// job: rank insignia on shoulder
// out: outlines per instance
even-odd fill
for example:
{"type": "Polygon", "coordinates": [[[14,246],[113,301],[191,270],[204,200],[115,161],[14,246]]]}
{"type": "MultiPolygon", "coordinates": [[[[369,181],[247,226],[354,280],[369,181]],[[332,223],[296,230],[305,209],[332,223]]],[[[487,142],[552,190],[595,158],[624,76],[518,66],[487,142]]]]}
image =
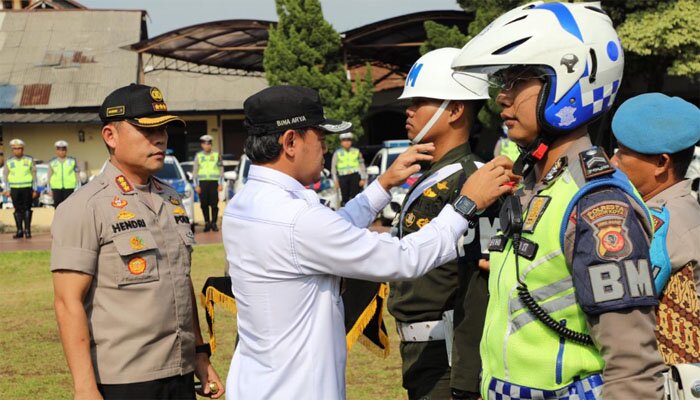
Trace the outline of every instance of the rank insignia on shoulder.
{"type": "Polygon", "coordinates": [[[434,191],[430,187],[425,190],[424,189],[423,195],[429,198],[433,198],[437,197],[437,193],[434,191]]]}
{"type": "Polygon", "coordinates": [[[534,232],[535,228],[545,211],[548,205],[552,198],[548,196],[534,196],[530,202],[525,220],[523,226],[523,232],[532,233],[534,232]]]}
{"type": "Polygon", "coordinates": [[[145,259],[141,257],[133,257],[133,258],[129,260],[128,265],[129,272],[134,275],[139,275],[143,273],[146,269],[147,265],[147,263],[145,259]]]}
{"type": "Polygon", "coordinates": [[[507,238],[505,236],[501,235],[497,235],[490,238],[488,245],[488,249],[489,251],[498,252],[502,252],[505,248],[507,242],[507,238]]]}
{"type": "Polygon", "coordinates": [[[579,153],[579,157],[583,173],[586,180],[589,180],[596,177],[613,173],[615,170],[604,151],[599,147],[594,147],[583,152],[579,153]]]}
{"type": "Polygon", "coordinates": [[[169,202],[172,204],[177,206],[181,204],[180,200],[177,198],[173,196],[170,196],[169,198],[169,202]]]}
{"type": "Polygon", "coordinates": [[[136,215],[135,214],[128,211],[122,211],[117,215],[117,219],[120,220],[129,220],[135,218],[136,215]]]}
{"type": "Polygon", "coordinates": [[[175,207],[173,211],[174,214],[177,215],[183,215],[185,214],[185,210],[181,207],[175,207]]]}
{"type": "Polygon", "coordinates": [[[419,229],[426,225],[430,222],[430,219],[426,218],[421,218],[416,221],[416,224],[419,229]]]}
{"type": "Polygon", "coordinates": [[[134,190],[134,189],[124,175],[120,175],[115,178],[116,183],[122,191],[124,193],[128,193],[134,190]]]}
{"type": "Polygon", "coordinates": [[[542,179],[542,183],[546,185],[556,179],[565,169],[568,164],[568,157],[565,156],[558,159],[552,167],[542,179]]]}
{"type": "Polygon", "coordinates": [[[135,236],[130,238],[130,245],[133,250],[140,250],[144,248],[145,247],[143,238],[139,236],[135,236]]]}
{"type": "Polygon", "coordinates": [[[448,190],[449,188],[447,181],[441,181],[436,184],[436,188],[439,190],[448,190]]]}
{"type": "Polygon", "coordinates": [[[117,208],[123,208],[128,204],[127,200],[122,199],[117,196],[116,195],[111,203],[112,207],[117,208]]]}
{"type": "Polygon", "coordinates": [[[412,226],[415,221],[416,217],[414,216],[416,215],[411,212],[407,214],[404,220],[405,226],[408,227],[412,226]]]}

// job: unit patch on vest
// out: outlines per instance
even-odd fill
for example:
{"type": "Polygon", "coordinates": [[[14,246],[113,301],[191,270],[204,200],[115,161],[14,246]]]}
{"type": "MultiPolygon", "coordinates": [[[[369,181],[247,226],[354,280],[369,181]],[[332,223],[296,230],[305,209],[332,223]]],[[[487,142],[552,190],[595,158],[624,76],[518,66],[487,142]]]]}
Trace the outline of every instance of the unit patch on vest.
{"type": "Polygon", "coordinates": [[[437,182],[436,187],[437,189],[442,191],[443,190],[448,190],[449,188],[447,181],[437,182]]]}
{"type": "Polygon", "coordinates": [[[117,196],[116,195],[111,203],[112,207],[117,208],[123,208],[128,204],[127,200],[122,199],[117,196]]]}
{"type": "Polygon", "coordinates": [[[586,151],[579,153],[579,156],[583,173],[586,180],[599,176],[613,173],[615,170],[611,164],[607,156],[602,149],[597,146],[586,151]]]}
{"type": "Polygon", "coordinates": [[[113,233],[115,233],[137,229],[142,228],[146,228],[146,223],[142,218],[137,220],[132,220],[120,222],[112,224],[113,233]]]}
{"type": "Polygon", "coordinates": [[[426,225],[430,222],[430,219],[428,218],[421,218],[417,220],[416,224],[419,229],[426,225]]]}
{"type": "Polygon", "coordinates": [[[145,247],[143,238],[139,236],[135,236],[131,237],[129,242],[132,249],[135,250],[140,250],[144,248],[145,247]]]}
{"type": "Polygon", "coordinates": [[[404,220],[405,226],[408,227],[412,226],[415,221],[415,217],[416,218],[414,213],[411,212],[407,214],[404,220]]]}
{"type": "Polygon", "coordinates": [[[533,233],[537,224],[544,213],[548,205],[552,198],[548,196],[536,196],[531,199],[527,214],[523,226],[523,232],[533,233]]]}
{"type": "Polygon", "coordinates": [[[117,184],[124,193],[126,193],[130,192],[134,190],[133,188],[128,181],[123,175],[120,175],[115,178],[115,180],[117,184]]]}
{"type": "Polygon", "coordinates": [[[134,275],[139,275],[143,273],[146,269],[147,267],[147,263],[145,259],[141,257],[133,257],[133,258],[129,260],[128,265],[129,272],[134,275]]]}
{"type": "Polygon", "coordinates": [[[181,203],[179,199],[173,196],[170,196],[169,198],[169,202],[174,205],[179,206],[181,203]]]}
{"type": "Polygon", "coordinates": [[[135,214],[128,211],[120,211],[116,218],[123,221],[125,220],[129,220],[135,218],[136,215],[135,214]]]}
{"type": "Polygon", "coordinates": [[[428,188],[424,190],[423,195],[429,198],[433,198],[437,197],[437,193],[431,188],[428,188]]]}
{"type": "Polygon", "coordinates": [[[619,260],[627,257],[631,254],[632,248],[630,243],[625,225],[625,221],[629,212],[629,206],[623,202],[612,201],[604,203],[599,203],[583,211],[582,214],[583,219],[593,227],[597,244],[596,248],[598,256],[604,260],[619,260]]]}

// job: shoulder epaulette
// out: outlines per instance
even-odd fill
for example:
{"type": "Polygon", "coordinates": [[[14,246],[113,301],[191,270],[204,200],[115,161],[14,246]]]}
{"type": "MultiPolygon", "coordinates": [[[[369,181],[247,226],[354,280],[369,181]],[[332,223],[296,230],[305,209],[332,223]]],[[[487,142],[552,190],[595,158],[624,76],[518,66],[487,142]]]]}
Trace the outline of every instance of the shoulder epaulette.
{"type": "Polygon", "coordinates": [[[609,159],[603,150],[599,147],[595,146],[590,149],[579,153],[579,158],[583,174],[587,181],[594,178],[614,173],[615,169],[611,164],[609,159]]]}

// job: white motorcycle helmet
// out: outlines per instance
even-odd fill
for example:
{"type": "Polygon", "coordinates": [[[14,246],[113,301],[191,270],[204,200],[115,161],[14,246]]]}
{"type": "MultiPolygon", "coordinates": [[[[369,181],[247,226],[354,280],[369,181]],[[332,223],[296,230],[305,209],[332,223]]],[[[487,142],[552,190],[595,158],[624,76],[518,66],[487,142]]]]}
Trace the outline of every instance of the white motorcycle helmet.
{"type": "Polygon", "coordinates": [[[450,67],[454,58],[462,52],[457,48],[441,48],[426,53],[414,63],[407,76],[404,89],[398,99],[405,99],[418,97],[444,100],[433,116],[414,139],[412,143],[419,143],[425,136],[446,108],[451,100],[489,100],[487,76],[483,74],[454,75],[454,71],[450,67]]]}
{"type": "Polygon", "coordinates": [[[560,135],[568,133],[598,118],[611,107],[621,83],[624,65],[624,55],[619,39],[610,19],[602,9],[599,2],[587,3],[544,3],[540,1],[513,9],[499,17],[463,47],[462,51],[453,61],[452,68],[461,73],[486,73],[491,77],[500,70],[513,66],[534,66],[542,72],[545,82],[537,103],[537,118],[541,128],[547,135],[560,135]]]}

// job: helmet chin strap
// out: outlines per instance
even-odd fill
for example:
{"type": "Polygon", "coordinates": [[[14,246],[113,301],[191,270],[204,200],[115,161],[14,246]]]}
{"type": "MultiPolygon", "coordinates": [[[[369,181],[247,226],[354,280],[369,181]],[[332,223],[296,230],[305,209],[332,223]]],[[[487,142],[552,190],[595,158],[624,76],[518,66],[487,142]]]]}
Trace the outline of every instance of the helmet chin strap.
{"type": "Polygon", "coordinates": [[[513,173],[525,177],[534,170],[534,166],[541,160],[543,159],[554,140],[553,135],[542,135],[540,134],[536,140],[525,149],[514,163],[513,169],[513,173]]]}
{"type": "Polygon", "coordinates": [[[445,110],[449,104],[451,100],[444,100],[436,111],[432,117],[421,130],[415,138],[410,141],[414,144],[419,144],[436,122],[445,110]]]}

